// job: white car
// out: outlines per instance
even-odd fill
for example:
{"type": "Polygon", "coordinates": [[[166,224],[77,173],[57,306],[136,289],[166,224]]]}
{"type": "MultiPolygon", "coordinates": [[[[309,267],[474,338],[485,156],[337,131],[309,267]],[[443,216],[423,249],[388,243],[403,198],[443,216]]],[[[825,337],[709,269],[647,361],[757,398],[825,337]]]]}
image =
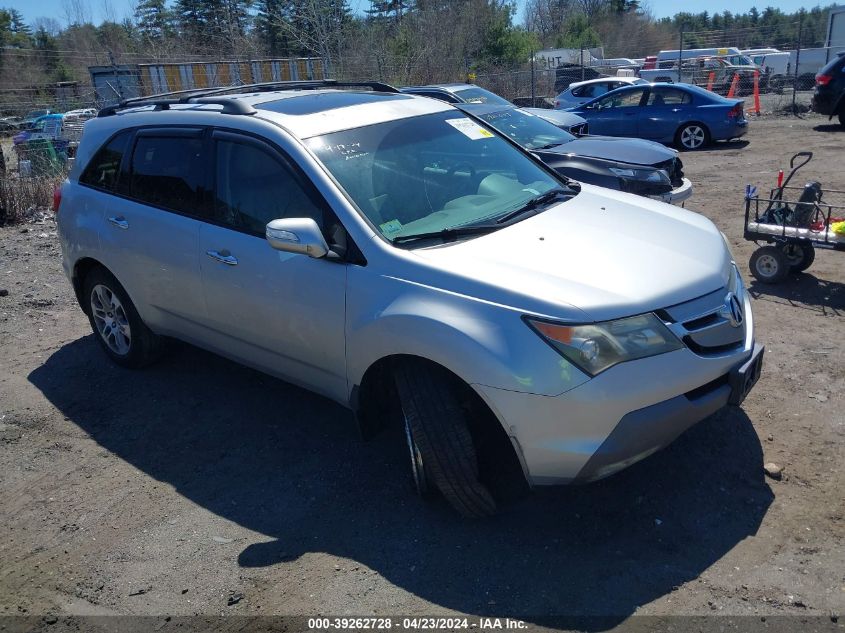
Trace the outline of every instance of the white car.
{"type": "Polygon", "coordinates": [[[648,83],[644,80],[637,77],[609,77],[605,78],[595,79],[570,84],[568,88],[555,97],[554,109],[564,109],[585,103],[615,89],[625,86],[648,83]]]}

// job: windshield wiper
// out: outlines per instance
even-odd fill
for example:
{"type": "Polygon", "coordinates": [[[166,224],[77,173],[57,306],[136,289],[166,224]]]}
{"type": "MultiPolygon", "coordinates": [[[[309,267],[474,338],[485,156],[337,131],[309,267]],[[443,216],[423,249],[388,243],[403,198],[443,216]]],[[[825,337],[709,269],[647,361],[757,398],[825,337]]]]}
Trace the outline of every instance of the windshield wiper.
{"type": "Polygon", "coordinates": [[[475,224],[448,228],[437,231],[397,236],[390,241],[395,244],[418,240],[427,239],[441,238],[445,241],[449,241],[461,237],[482,234],[492,232],[503,227],[497,224],[475,224]]]}
{"type": "Polygon", "coordinates": [[[572,190],[567,190],[560,188],[555,188],[544,193],[530,200],[520,207],[496,219],[496,224],[504,224],[520,216],[539,209],[545,205],[547,205],[559,197],[565,195],[571,197],[576,192],[572,190]]]}

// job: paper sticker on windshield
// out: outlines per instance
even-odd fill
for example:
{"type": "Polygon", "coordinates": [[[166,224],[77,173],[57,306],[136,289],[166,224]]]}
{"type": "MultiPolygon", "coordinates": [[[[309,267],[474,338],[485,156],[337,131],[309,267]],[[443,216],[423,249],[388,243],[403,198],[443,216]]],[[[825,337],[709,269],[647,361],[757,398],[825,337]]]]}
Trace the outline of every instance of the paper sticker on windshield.
{"type": "Polygon", "coordinates": [[[379,227],[384,235],[391,235],[396,233],[402,230],[402,225],[396,218],[387,222],[380,224],[379,227]]]}
{"type": "Polygon", "coordinates": [[[475,140],[493,137],[493,134],[468,118],[461,118],[457,119],[448,119],[445,121],[470,139],[475,140]]]}

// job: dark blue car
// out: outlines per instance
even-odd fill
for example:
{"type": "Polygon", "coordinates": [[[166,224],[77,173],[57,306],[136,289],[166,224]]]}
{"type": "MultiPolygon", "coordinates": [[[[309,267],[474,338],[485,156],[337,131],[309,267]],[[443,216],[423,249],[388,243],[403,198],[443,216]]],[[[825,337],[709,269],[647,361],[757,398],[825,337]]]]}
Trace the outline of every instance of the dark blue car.
{"type": "Polygon", "coordinates": [[[652,83],[619,88],[587,103],[567,110],[588,119],[590,134],[634,137],[675,144],[682,150],[697,150],[716,140],[728,140],[740,137],[746,133],[748,123],[744,115],[743,100],[726,98],[699,87],[687,84],[652,83]]]}

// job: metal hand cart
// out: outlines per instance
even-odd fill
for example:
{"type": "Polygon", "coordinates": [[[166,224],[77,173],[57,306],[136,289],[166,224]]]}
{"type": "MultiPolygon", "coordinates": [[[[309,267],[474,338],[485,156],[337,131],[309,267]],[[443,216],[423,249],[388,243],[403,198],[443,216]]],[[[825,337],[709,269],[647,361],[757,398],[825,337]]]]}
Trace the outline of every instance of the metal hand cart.
{"type": "Polygon", "coordinates": [[[812,160],[813,152],[799,152],[790,159],[790,172],[786,179],[770,192],[768,197],[761,198],[757,194],[756,187],[746,186],[745,202],[744,238],[755,243],[766,242],[752,254],[749,264],[751,272],[758,281],[765,283],[780,283],[792,272],[800,272],[808,269],[814,261],[816,248],[845,251],[845,234],[833,232],[832,226],[837,220],[845,219],[845,191],[830,190],[824,191],[819,182],[809,182],[802,187],[788,185],[796,172],[812,160]],[[829,204],[831,199],[839,204],[829,204]],[[827,200],[823,200],[823,195],[828,195],[827,200]]]}

